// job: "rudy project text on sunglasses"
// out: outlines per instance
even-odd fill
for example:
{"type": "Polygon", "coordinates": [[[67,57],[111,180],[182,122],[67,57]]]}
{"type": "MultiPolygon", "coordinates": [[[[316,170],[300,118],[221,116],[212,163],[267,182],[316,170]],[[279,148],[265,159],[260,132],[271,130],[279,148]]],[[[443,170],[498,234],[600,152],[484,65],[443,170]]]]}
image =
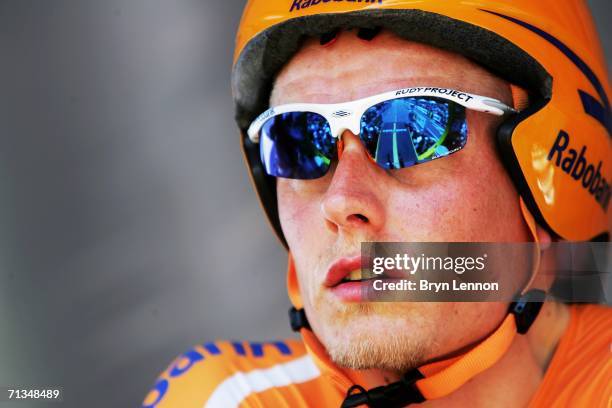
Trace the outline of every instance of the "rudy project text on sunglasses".
{"type": "Polygon", "coordinates": [[[463,148],[467,140],[466,108],[499,116],[517,111],[495,99],[446,88],[428,87],[411,87],[383,93],[349,102],[329,104],[295,103],[283,105],[269,109],[263,113],[253,122],[248,131],[249,138],[255,143],[260,143],[260,156],[266,172],[269,176],[297,179],[315,179],[325,175],[338,154],[337,144],[346,129],[359,136],[370,158],[384,169],[401,169],[447,156],[463,148]]]}

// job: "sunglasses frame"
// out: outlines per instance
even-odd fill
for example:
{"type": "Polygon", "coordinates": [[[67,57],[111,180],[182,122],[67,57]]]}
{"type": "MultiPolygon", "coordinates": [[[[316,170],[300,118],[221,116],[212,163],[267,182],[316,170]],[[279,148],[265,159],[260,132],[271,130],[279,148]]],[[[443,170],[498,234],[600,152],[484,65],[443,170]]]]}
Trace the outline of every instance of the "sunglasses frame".
{"type": "Polygon", "coordinates": [[[348,130],[356,135],[360,135],[361,119],[366,111],[373,106],[383,102],[406,97],[434,97],[454,102],[468,109],[500,116],[510,113],[518,113],[515,109],[496,99],[447,88],[433,87],[412,87],[395,90],[351,101],[331,104],[305,103],[292,103],[270,108],[258,116],[250,125],[247,132],[249,139],[254,143],[258,143],[260,130],[267,120],[278,115],[291,112],[306,112],[319,114],[326,119],[330,126],[332,137],[339,139],[344,131],[348,130]]]}

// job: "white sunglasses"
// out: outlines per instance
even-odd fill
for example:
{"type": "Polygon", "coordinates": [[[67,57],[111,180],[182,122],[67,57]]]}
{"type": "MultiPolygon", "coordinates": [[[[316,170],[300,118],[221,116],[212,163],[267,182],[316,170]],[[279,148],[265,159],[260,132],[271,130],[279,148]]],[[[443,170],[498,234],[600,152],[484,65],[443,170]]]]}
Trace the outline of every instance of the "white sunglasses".
{"type": "Polygon", "coordinates": [[[254,143],[259,143],[262,162],[267,173],[272,176],[299,179],[311,179],[321,177],[328,171],[331,162],[337,155],[337,143],[344,131],[348,130],[361,138],[371,159],[386,169],[399,169],[446,156],[464,147],[467,137],[465,108],[498,116],[518,112],[499,100],[446,88],[430,87],[411,87],[383,93],[353,101],[330,104],[298,103],[286,104],[268,109],[254,120],[247,131],[249,139],[254,143]]]}

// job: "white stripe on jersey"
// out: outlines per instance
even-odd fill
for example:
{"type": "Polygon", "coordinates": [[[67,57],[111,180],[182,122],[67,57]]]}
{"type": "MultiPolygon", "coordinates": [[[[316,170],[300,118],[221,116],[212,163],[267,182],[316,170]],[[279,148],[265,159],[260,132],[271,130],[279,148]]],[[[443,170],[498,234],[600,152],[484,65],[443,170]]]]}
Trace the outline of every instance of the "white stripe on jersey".
{"type": "Polygon", "coordinates": [[[286,363],[278,364],[266,369],[258,369],[245,373],[239,372],[224,380],[213,392],[203,408],[224,408],[237,407],[245,398],[251,394],[264,391],[276,387],[281,387],[293,384],[306,382],[320,376],[320,372],[310,356],[306,355],[298,359],[286,363]]]}

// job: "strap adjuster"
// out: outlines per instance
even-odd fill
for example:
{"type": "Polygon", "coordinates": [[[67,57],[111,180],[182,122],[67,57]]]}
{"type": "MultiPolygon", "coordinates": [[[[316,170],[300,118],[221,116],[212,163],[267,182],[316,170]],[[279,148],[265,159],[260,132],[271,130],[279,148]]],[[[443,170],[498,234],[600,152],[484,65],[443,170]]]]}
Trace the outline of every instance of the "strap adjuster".
{"type": "Polygon", "coordinates": [[[293,331],[298,332],[301,328],[310,329],[310,326],[305,313],[303,309],[297,309],[294,307],[290,307],[289,314],[290,324],[293,331]]]}
{"type": "Polygon", "coordinates": [[[510,304],[508,312],[514,315],[518,334],[526,334],[538,315],[540,311],[546,296],[546,292],[538,289],[533,289],[524,294],[518,299],[510,304]]]}
{"type": "Polygon", "coordinates": [[[357,407],[364,404],[371,408],[401,408],[414,403],[420,403],[426,400],[416,385],[416,381],[425,377],[416,369],[413,369],[404,375],[399,381],[386,385],[367,390],[358,385],[353,385],[347,392],[346,397],[340,408],[348,408],[357,407]],[[354,391],[360,391],[355,394],[354,391]]]}

